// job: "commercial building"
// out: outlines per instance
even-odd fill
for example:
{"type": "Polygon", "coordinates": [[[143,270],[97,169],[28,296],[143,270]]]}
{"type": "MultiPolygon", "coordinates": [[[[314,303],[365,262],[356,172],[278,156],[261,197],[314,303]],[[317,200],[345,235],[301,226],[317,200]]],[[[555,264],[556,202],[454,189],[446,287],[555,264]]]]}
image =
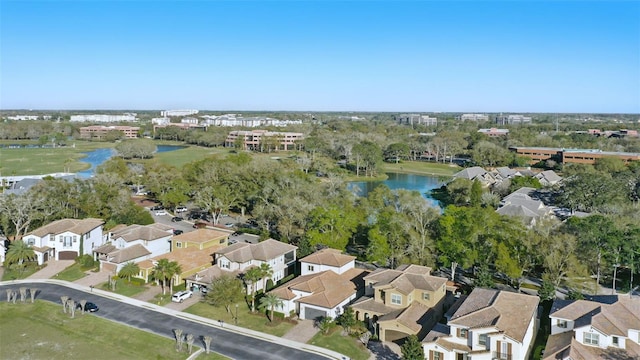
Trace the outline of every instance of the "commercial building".
{"type": "Polygon", "coordinates": [[[532,122],[532,118],[522,115],[504,115],[500,114],[495,117],[495,123],[498,125],[512,125],[529,124],[532,122]]]}
{"type": "Polygon", "coordinates": [[[487,121],[489,120],[489,116],[485,114],[461,114],[463,115],[456,116],[456,120],[463,121],[474,121],[478,122],[483,121],[487,121]]]}
{"type": "Polygon", "coordinates": [[[437,118],[426,115],[414,114],[403,114],[396,116],[396,119],[399,124],[412,125],[410,126],[417,125],[433,126],[437,125],[437,118]]]}
{"type": "Polygon", "coordinates": [[[132,122],[137,121],[137,113],[125,113],[122,115],[100,114],[82,115],[73,115],[69,118],[71,122],[132,122]]]}
{"type": "Polygon", "coordinates": [[[137,138],[139,133],[140,127],[124,126],[106,126],[96,125],[94,126],[80,127],[80,138],[85,139],[103,139],[109,131],[118,131],[122,132],[124,137],[130,139],[137,138]]]}
{"type": "Polygon", "coordinates": [[[609,152],[596,149],[567,149],[557,148],[535,147],[511,147],[510,150],[515,151],[518,155],[527,157],[531,159],[530,163],[534,164],[541,161],[554,160],[563,163],[571,163],[594,164],[598,159],[611,157],[620,159],[626,163],[640,160],[640,153],[616,152],[609,152]]]}
{"type": "Polygon", "coordinates": [[[302,124],[302,120],[283,120],[266,117],[244,117],[239,114],[226,114],[221,116],[209,115],[202,116],[204,124],[208,126],[250,127],[271,126],[279,127],[297,124],[302,124]]]}
{"type": "Polygon", "coordinates": [[[161,116],[164,117],[173,117],[186,116],[195,115],[199,113],[199,110],[191,109],[184,109],[182,110],[167,110],[161,111],[161,116]]]}
{"type": "Polygon", "coordinates": [[[478,132],[486,135],[490,137],[496,137],[505,136],[509,134],[509,130],[507,129],[490,128],[488,129],[479,129],[478,132]]]}
{"type": "Polygon", "coordinates": [[[244,150],[258,150],[266,146],[271,146],[276,148],[273,150],[288,150],[295,149],[296,143],[302,141],[304,138],[304,134],[291,132],[272,132],[265,130],[252,130],[250,131],[231,131],[228,135],[225,141],[225,147],[231,147],[235,146],[238,139],[242,139],[242,145],[244,150]]]}

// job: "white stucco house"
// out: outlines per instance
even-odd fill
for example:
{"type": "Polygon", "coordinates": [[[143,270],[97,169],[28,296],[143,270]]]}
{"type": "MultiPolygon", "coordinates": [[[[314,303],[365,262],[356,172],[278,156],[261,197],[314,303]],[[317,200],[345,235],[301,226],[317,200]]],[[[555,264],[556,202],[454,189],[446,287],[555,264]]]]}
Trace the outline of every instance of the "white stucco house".
{"type": "Polygon", "coordinates": [[[447,325],[437,324],[426,336],[423,341],[425,359],[430,360],[508,360],[527,359],[537,330],[537,313],[539,297],[509,292],[479,288],[475,288],[468,296],[462,296],[447,313],[447,325]]]}
{"type": "Polygon", "coordinates": [[[640,358],[640,298],[626,295],[613,295],[611,296],[595,296],[588,300],[555,300],[549,316],[551,321],[551,334],[547,340],[543,360],[552,360],[620,359],[635,359],[640,358]]]}
{"type": "Polygon", "coordinates": [[[128,226],[122,225],[117,226],[104,234],[105,242],[102,246],[94,249],[94,259],[100,260],[100,270],[108,270],[117,273],[128,262],[138,263],[144,260],[168,253],[171,249],[171,239],[173,235],[173,231],[156,226],[156,224],[146,225],[133,224],[128,226]]]}
{"type": "Polygon", "coordinates": [[[59,260],[72,260],[81,255],[91,255],[94,249],[103,244],[102,232],[102,228],[104,221],[100,219],[89,218],[87,219],[63,219],[55,221],[30,232],[25,235],[22,240],[33,248],[39,265],[52,259],[59,260]]]}
{"type": "Polygon", "coordinates": [[[330,270],[338,274],[342,274],[355,267],[355,261],[356,257],[344,254],[342,254],[340,250],[328,248],[326,248],[309,255],[299,260],[301,269],[301,275],[308,275],[322,272],[326,270],[330,270]]]}

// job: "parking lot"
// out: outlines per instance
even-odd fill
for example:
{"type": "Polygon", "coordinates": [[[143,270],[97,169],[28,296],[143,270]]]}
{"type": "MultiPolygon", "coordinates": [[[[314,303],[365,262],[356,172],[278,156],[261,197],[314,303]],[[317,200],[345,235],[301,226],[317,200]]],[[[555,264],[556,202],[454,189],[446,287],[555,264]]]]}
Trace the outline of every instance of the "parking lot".
{"type": "MultiPolygon", "coordinates": [[[[165,209],[166,215],[156,215],[156,211],[149,210],[153,218],[154,218],[155,222],[163,224],[171,227],[176,230],[180,230],[184,232],[190,232],[196,229],[193,227],[195,220],[188,220],[188,216],[189,212],[182,212],[174,214],[169,211],[165,209]],[[171,219],[176,216],[184,218],[182,219],[184,220],[175,222],[171,219]]],[[[237,223],[236,219],[230,216],[221,216],[220,219],[219,224],[223,225],[226,224],[237,223]]],[[[230,231],[233,230],[232,227],[228,227],[230,231]]]]}

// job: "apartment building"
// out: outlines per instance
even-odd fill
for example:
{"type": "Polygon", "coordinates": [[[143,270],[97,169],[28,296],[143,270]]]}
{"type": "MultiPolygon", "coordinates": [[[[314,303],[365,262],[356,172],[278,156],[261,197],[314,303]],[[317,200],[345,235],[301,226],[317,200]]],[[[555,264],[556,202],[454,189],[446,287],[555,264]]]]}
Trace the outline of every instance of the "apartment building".
{"type": "Polygon", "coordinates": [[[276,147],[276,150],[290,150],[295,149],[299,142],[301,142],[304,138],[304,134],[291,132],[272,132],[265,130],[252,130],[250,131],[231,131],[228,135],[225,141],[225,147],[234,147],[238,139],[242,139],[242,145],[244,150],[258,150],[267,145],[276,147]]]}
{"type": "Polygon", "coordinates": [[[396,120],[399,124],[412,125],[410,126],[417,125],[433,126],[437,125],[437,118],[426,115],[414,114],[403,114],[396,116],[396,120]]]}
{"type": "Polygon", "coordinates": [[[125,113],[122,115],[100,114],[82,115],[73,115],[69,118],[71,122],[133,122],[137,121],[137,113],[125,113]]]}
{"type": "Polygon", "coordinates": [[[161,111],[161,116],[164,117],[175,117],[186,116],[195,115],[199,113],[199,110],[193,109],[182,109],[180,110],[167,110],[161,111]]]}
{"type": "Polygon", "coordinates": [[[104,139],[107,133],[111,131],[118,131],[122,132],[123,136],[128,139],[133,139],[137,138],[141,127],[123,126],[107,126],[96,125],[92,126],[82,127],[79,129],[80,133],[80,138],[85,139],[104,139]]]}

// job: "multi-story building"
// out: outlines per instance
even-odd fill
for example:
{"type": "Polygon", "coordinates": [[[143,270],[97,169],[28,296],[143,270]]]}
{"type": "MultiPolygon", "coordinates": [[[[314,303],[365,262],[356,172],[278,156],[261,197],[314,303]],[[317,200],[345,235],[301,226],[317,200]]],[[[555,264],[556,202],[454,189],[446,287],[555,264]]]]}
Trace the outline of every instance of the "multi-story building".
{"type": "Polygon", "coordinates": [[[164,117],[173,117],[186,116],[195,115],[199,113],[199,110],[191,109],[183,109],[181,110],[167,110],[161,111],[161,116],[164,117]]]}
{"type": "Polygon", "coordinates": [[[71,122],[132,122],[137,121],[137,113],[126,113],[122,115],[101,114],[81,115],[73,115],[69,118],[71,122]]]}
{"type": "Polygon", "coordinates": [[[261,147],[270,146],[276,147],[274,150],[288,150],[295,149],[297,144],[304,139],[304,134],[291,132],[272,132],[265,130],[253,130],[249,131],[231,131],[228,135],[225,141],[225,147],[232,147],[236,146],[238,139],[242,139],[242,145],[244,150],[259,150],[261,147]]]}
{"type": "Polygon", "coordinates": [[[551,334],[548,338],[543,357],[544,360],[633,359],[640,359],[640,297],[625,295],[615,295],[611,296],[595,296],[588,300],[555,300],[549,316],[551,320],[551,334]]]}
{"type": "Polygon", "coordinates": [[[426,115],[414,114],[402,114],[397,116],[396,115],[396,119],[399,124],[404,124],[413,126],[414,125],[420,125],[433,126],[437,125],[437,118],[426,115]]]}
{"type": "Polygon", "coordinates": [[[483,121],[487,121],[489,120],[489,116],[485,114],[461,114],[463,115],[456,116],[456,120],[463,121],[474,121],[478,122],[483,121]]]}
{"type": "Polygon", "coordinates": [[[30,121],[42,119],[43,120],[49,120],[53,117],[49,115],[37,116],[39,115],[13,115],[15,116],[11,116],[5,117],[9,120],[17,121],[32,120],[30,121]]]}
{"type": "Polygon", "coordinates": [[[43,226],[26,234],[21,240],[31,246],[36,255],[39,266],[53,257],[56,260],[72,260],[81,255],[91,255],[94,249],[103,244],[102,229],[104,221],[100,219],[87,218],[89,219],[64,219],[58,220],[43,226]]]}
{"type": "Polygon", "coordinates": [[[80,133],[80,138],[87,139],[103,139],[109,131],[120,131],[125,138],[132,139],[137,138],[141,127],[123,126],[107,126],[95,125],[93,126],[82,127],[79,129],[80,133]]]}
{"type": "Polygon", "coordinates": [[[228,114],[219,116],[211,115],[206,115],[201,117],[204,119],[203,124],[210,126],[257,127],[264,126],[274,126],[279,127],[296,124],[302,124],[302,120],[282,120],[265,117],[244,117],[239,114],[228,114]]]}
{"type": "Polygon", "coordinates": [[[509,130],[507,129],[490,128],[486,129],[479,129],[478,132],[486,135],[490,137],[496,137],[505,136],[509,134],[509,130]]]}
{"type": "Polygon", "coordinates": [[[535,147],[511,147],[510,150],[514,151],[519,155],[531,158],[530,163],[534,164],[541,161],[554,160],[563,163],[573,163],[594,164],[598,159],[611,157],[619,159],[626,163],[640,160],[640,153],[616,152],[609,152],[596,149],[567,149],[557,148],[535,147]]]}
{"type": "Polygon", "coordinates": [[[152,118],[152,124],[157,125],[168,125],[170,122],[171,124],[170,118],[166,117],[161,117],[159,118],[152,118]]]}
{"type": "Polygon", "coordinates": [[[468,296],[461,296],[446,315],[447,325],[438,324],[426,336],[423,341],[423,347],[426,360],[456,360],[460,359],[487,360],[514,360],[527,359],[532,346],[537,327],[537,313],[539,300],[538,296],[532,296],[516,293],[479,288],[475,288],[468,296]]]}
{"type": "Polygon", "coordinates": [[[532,122],[532,118],[522,115],[504,115],[500,114],[495,117],[495,123],[498,125],[510,125],[529,124],[532,122]]]}
{"type": "Polygon", "coordinates": [[[186,124],[196,124],[196,126],[199,122],[199,121],[197,118],[187,117],[181,119],[181,123],[186,124]]]}
{"type": "Polygon", "coordinates": [[[375,329],[381,341],[393,341],[414,334],[421,338],[436,323],[442,312],[446,291],[446,285],[447,279],[430,275],[431,268],[417,265],[403,265],[395,269],[378,269],[364,277],[365,287],[365,295],[353,303],[352,307],[358,320],[367,322],[369,326],[375,329]]]}

